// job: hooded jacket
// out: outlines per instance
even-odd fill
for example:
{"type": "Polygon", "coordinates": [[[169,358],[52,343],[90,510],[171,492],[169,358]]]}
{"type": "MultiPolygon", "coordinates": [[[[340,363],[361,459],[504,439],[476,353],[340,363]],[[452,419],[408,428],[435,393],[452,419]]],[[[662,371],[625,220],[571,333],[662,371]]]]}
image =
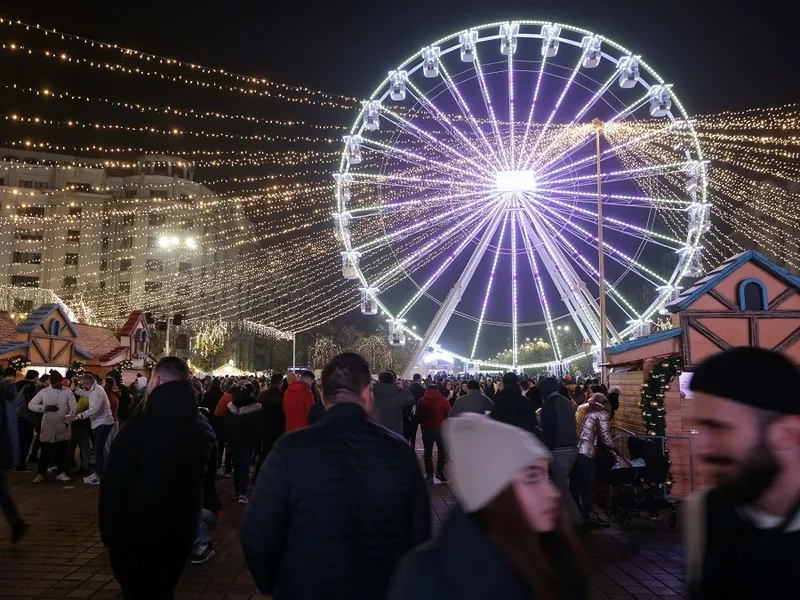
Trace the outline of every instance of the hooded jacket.
{"type": "Polygon", "coordinates": [[[12,377],[5,377],[0,382],[0,470],[6,470],[11,469],[19,464],[19,446],[17,430],[16,401],[17,391],[12,377]]]}
{"type": "Polygon", "coordinates": [[[373,421],[402,436],[403,428],[404,410],[414,405],[414,398],[408,389],[399,389],[394,383],[378,383],[373,386],[374,400],[373,421]]]}
{"type": "Polygon", "coordinates": [[[262,414],[264,421],[264,426],[263,435],[265,442],[270,446],[283,435],[285,428],[285,417],[283,409],[283,393],[280,388],[280,385],[271,385],[258,394],[258,401],[262,406],[264,410],[262,414]]]}
{"type": "Polygon", "coordinates": [[[576,420],[576,408],[572,402],[558,392],[558,383],[555,378],[551,377],[546,379],[538,386],[544,402],[541,411],[542,435],[545,445],[551,450],[569,448],[575,448],[577,443],[576,420]]]}
{"type": "Polygon", "coordinates": [[[439,429],[449,414],[451,409],[449,402],[441,393],[438,389],[428,389],[423,396],[418,405],[417,412],[422,428],[439,429]]]}
{"type": "Polygon", "coordinates": [[[287,433],[307,426],[309,412],[315,402],[313,394],[308,386],[300,380],[296,380],[290,383],[283,397],[283,408],[285,416],[285,430],[287,433]]]}
{"type": "Polygon", "coordinates": [[[211,494],[215,480],[217,447],[212,427],[197,408],[195,393],[189,381],[174,381],[160,385],[150,393],[145,407],[130,418],[121,428],[115,439],[101,481],[99,499],[99,528],[103,544],[109,548],[171,548],[185,550],[188,556],[196,535],[198,518],[204,497],[211,494]]]}
{"type": "Polygon", "coordinates": [[[240,390],[238,394],[234,394],[234,400],[227,405],[227,414],[224,420],[224,429],[226,442],[232,449],[241,448],[254,448],[261,437],[264,425],[263,406],[252,396],[248,395],[244,390],[240,390]]]}

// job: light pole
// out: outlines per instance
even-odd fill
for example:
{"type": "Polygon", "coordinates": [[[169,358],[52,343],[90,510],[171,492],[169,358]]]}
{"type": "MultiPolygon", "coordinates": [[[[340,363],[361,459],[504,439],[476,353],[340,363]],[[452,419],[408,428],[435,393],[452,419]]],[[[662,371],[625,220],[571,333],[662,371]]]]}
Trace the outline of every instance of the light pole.
{"type": "Polygon", "coordinates": [[[597,186],[598,220],[599,299],[600,325],[600,354],[601,370],[601,382],[607,385],[607,370],[605,366],[605,353],[607,342],[606,317],[606,301],[604,255],[603,226],[603,213],[601,183],[601,135],[604,130],[604,123],[598,118],[594,118],[592,122],[596,135],[597,186]]]}

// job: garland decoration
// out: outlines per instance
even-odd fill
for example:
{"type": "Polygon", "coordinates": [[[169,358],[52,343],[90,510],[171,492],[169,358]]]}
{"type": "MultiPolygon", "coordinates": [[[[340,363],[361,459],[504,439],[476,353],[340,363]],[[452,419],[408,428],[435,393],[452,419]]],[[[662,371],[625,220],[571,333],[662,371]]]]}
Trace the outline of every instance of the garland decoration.
{"type": "MultiPolygon", "coordinates": [[[[664,406],[666,391],[670,390],[670,384],[681,372],[681,360],[679,356],[672,356],[661,360],[653,366],[646,381],[642,385],[640,406],[642,410],[644,428],[648,436],[658,436],[663,438],[665,456],[670,465],[666,436],[666,410],[664,406]]],[[[671,472],[668,472],[666,483],[668,493],[674,483],[671,472]]]]}

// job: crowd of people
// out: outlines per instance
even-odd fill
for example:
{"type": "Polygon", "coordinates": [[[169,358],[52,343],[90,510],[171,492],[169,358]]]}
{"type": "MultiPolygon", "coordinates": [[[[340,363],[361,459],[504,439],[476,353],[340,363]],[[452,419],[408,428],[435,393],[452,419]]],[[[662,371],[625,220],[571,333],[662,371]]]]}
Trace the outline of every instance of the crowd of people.
{"type": "MultiPolygon", "coordinates": [[[[168,356],[155,365],[149,381],[141,375],[127,388],[114,378],[28,373],[21,379],[8,368],[0,385],[0,467],[26,471],[30,462],[38,467],[33,483],[42,483],[51,471],[62,482],[81,472],[87,485],[99,485],[99,528],[125,598],[171,598],[187,561],[200,565],[214,558],[213,532],[223,506],[216,479],[233,475],[234,501],[246,507],[239,531],[247,563],[260,592],[278,598],[509,598],[588,598],[588,567],[581,536],[590,527],[608,525],[594,510],[591,487],[600,455],[612,454],[611,429],[621,392],[596,380],[575,381],[571,376],[526,378],[510,372],[498,378],[432,376],[404,381],[389,371],[374,380],[369,365],[359,354],[343,353],[326,365],[318,381],[310,371],[261,377],[195,378],[183,360],[168,356]],[[436,540],[431,542],[430,485],[449,482],[459,503],[436,540]],[[424,450],[421,470],[414,450],[420,431],[424,450]],[[89,473],[91,451],[95,470],[89,473]]],[[[789,564],[800,544],[800,402],[790,394],[771,394],[757,385],[765,377],[799,390],[800,373],[786,358],[771,352],[750,348],[727,351],[700,366],[691,383],[697,397],[699,455],[714,472],[718,488],[687,503],[691,593],[694,598],[755,597],[735,593],[764,584],[752,572],[767,573],[784,564],[786,576],[771,580],[772,598],[788,598],[786,581],[799,583],[789,564]],[[760,556],[751,556],[743,544],[756,544],[760,556]]],[[[26,528],[0,470],[0,501],[16,542],[25,535],[26,528]]]]}

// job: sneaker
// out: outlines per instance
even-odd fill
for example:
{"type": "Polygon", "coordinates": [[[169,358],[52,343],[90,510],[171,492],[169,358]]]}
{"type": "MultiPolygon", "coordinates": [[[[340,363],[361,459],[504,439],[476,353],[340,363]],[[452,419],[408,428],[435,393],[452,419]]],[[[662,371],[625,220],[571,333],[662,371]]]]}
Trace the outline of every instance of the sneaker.
{"type": "Polygon", "coordinates": [[[45,479],[44,475],[40,474],[37,474],[34,479],[32,483],[35,484],[39,484],[43,483],[45,479]]]}
{"type": "Polygon", "coordinates": [[[220,467],[221,468],[217,469],[216,474],[219,476],[225,476],[225,472],[224,468],[220,467]]]}
{"type": "Polygon", "coordinates": [[[90,473],[82,479],[84,483],[89,483],[89,481],[95,477],[97,476],[93,473],[90,473]]]}
{"type": "Polygon", "coordinates": [[[56,476],[56,480],[63,482],[67,482],[71,480],[71,479],[67,473],[64,472],[60,473],[56,476]]]}
{"type": "Polygon", "coordinates": [[[58,468],[58,467],[54,465],[49,467],[47,469],[49,473],[53,473],[57,472],[58,468]]]}
{"type": "Polygon", "coordinates": [[[11,542],[15,543],[21,540],[27,532],[29,525],[19,518],[17,518],[10,522],[11,528],[11,542]]]}
{"type": "Polygon", "coordinates": [[[248,498],[244,495],[239,495],[237,499],[238,504],[242,505],[246,505],[249,503],[248,498]]]}
{"type": "Polygon", "coordinates": [[[442,483],[446,483],[448,482],[448,478],[446,477],[444,473],[439,473],[441,474],[436,475],[436,479],[437,479],[442,483]]]}
{"type": "Polygon", "coordinates": [[[213,544],[209,542],[206,544],[199,544],[190,560],[191,564],[203,564],[207,562],[216,555],[213,548],[213,544]]]}
{"type": "Polygon", "coordinates": [[[94,474],[84,479],[84,483],[88,484],[89,485],[95,486],[100,484],[100,479],[98,475],[94,474]]]}

